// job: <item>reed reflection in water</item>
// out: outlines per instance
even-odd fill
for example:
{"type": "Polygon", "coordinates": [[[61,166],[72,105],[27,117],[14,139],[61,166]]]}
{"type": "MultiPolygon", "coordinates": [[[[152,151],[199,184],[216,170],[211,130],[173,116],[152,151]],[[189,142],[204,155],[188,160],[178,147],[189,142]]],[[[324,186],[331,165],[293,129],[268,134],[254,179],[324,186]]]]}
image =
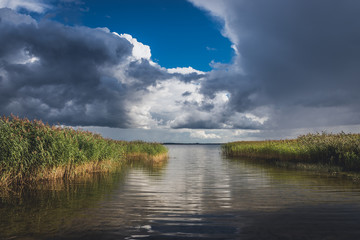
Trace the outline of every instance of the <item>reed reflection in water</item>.
{"type": "Polygon", "coordinates": [[[320,176],[313,173],[282,169],[245,160],[232,160],[221,157],[220,146],[208,145],[195,145],[191,146],[169,145],[169,160],[166,165],[154,167],[137,164],[118,173],[95,178],[92,182],[82,182],[72,183],[61,189],[40,189],[16,200],[16,204],[7,197],[3,197],[1,207],[0,238],[11,239],[166,239],[357,239],[360,235],[360,185],[345,179],[320,176]]]}

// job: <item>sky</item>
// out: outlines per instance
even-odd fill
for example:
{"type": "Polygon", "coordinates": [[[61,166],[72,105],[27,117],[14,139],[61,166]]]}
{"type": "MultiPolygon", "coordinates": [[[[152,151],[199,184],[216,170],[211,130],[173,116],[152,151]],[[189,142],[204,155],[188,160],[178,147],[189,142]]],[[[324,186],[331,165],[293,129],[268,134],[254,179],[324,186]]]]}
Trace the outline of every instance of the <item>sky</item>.
{"type": "Polygon", "coordinates": [[[359,132],[360,122],[360,14],[360,2],[351,0],[320,0],[316,1],[260,0],[123,0],[119,1],[71,0],[0,0],[0,115],[16,115],[55,124],[82,128],[100,133],[105,137],[124,140],[139,140],[163,142],[224,142],[240,140],[286,139],[311,132],[359,132]]]}

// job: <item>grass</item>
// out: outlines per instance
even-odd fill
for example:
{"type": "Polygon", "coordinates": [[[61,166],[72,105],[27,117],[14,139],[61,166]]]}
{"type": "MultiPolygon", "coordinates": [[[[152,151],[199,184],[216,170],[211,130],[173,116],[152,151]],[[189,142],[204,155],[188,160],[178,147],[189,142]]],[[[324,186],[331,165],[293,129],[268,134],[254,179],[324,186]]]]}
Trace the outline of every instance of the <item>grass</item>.
{"type": "Polygon", "coordinates": [[[342,171],[349,171],[360,172],[360,134],[347,134],[343,133],[335,134],[322,133],[302,135],[295,139],[289,140],[246,141],[233,142],[222,145],[222,150],[225,155],[231,157],[236,157],[259,158],[269,160],[275,160],[279,162],[314,164],[321,164],[330,168],[336,167],[342,171]]]}
{"type": "Polygon", "coordinates": [[[129,142],[106,139],[97,134],[87,131],[51,126],[40,121],[36,120],[21,119],[15,116],[0,118],[0,185],[21,184],[42,179],[71,178],[77,175],[88,172],[101,171],[109,171],[113,166],[120,165],[130,159],[140,158],[151,161],[158,160],[163,160],[167,155],[167,148],[161,144],[155,143],[147,143],[139,141],[129,142]]]}

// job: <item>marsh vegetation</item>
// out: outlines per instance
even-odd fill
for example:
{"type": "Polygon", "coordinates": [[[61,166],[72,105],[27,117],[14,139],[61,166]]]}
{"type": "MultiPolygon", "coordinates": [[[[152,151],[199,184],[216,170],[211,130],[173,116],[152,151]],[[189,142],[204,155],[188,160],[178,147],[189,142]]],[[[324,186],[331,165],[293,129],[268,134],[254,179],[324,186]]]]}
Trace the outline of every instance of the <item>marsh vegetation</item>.
{"type": "Polygon", "coordinates": [[[7,186],[11,184],[22,184],[34,181],[64,178],[68,179],[85,173],[100,171],[108,171],[124,163],[130,159],[135,160],[140,159],[150,161],[160,161],[166,159],[167,155],[167,148],[161,144],[155,143],[149,143],[138,141],[130,142],[113,140],[104,138],[100,135],[88,131],[78,130],[71,128],[55,126],[51,126],[40,121],[36,120],[21,119],[12,115],[11,117],[1,117],[0,122],[0,186],[7,186]]]}
{"type": "Polygon", "coordinates": [[[320,164],[329,168],[335,167],[341,171],[351,171],[360,172],[360,134],[348,134],[344,133],[334,134],[323,133],[319,133],[303,135],[291,140],[278,140],[256,141],[243,141],[227,143],[222,146],[222,151],[226,156],[233,157],[241,157],[280,161],[284,163],[288,162],[297,163],[320,164]]]}

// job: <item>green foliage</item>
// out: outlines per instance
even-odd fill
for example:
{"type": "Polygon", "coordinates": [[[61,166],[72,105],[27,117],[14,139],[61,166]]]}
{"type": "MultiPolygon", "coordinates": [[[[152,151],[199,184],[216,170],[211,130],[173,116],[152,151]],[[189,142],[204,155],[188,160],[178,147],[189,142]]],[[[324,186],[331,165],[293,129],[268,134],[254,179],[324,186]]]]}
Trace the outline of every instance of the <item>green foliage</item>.
{"type": "Polygon", "coordinates": [[[228,143],[223,145],[222,149],[224,153],[229,156],[239,156],[269,159],[302,162],[327,164],[341,167],[345,170],[360,171],[360,134],[346,134],[342,132],[338,134],[329,134],[325,133],[309,134],[300,136],[296,139],[292,140],[263,141],[237,142],[228,143]]]}
{"type": "Polygon", "coordinates": [[[167,152],[167,148],[164,146],[160,144],[156,143],[149,143],[141,141],[131,141],[133,142],[128,142],[126,146],[127,147],[126,150],[127,153],[145,153],[151,156],[153,156],[166,153],[167,152]]]}
{"type": "Polygon", "coordinates": [[[21,119],[14,116],[0,118],[0,179],[4,179],[4,176],[11,176],[11,178],[20,180],[29,176],[40,169],[63,166],[68,166],[79,165],[85,163],[97,162],[107,160],[120,161],[124,161],[127,153],[145,153],[152,156],[161,153],[166,153],[167,149],[162,145],[155,143],[133,142],[118,141],[109,139],[102,138],[99,134],[95,134],[88,131],[79,130],[75,130],[71,128],[63,128],[49,125],[37,120],[30,121],[27,119],[21,119]]]}

